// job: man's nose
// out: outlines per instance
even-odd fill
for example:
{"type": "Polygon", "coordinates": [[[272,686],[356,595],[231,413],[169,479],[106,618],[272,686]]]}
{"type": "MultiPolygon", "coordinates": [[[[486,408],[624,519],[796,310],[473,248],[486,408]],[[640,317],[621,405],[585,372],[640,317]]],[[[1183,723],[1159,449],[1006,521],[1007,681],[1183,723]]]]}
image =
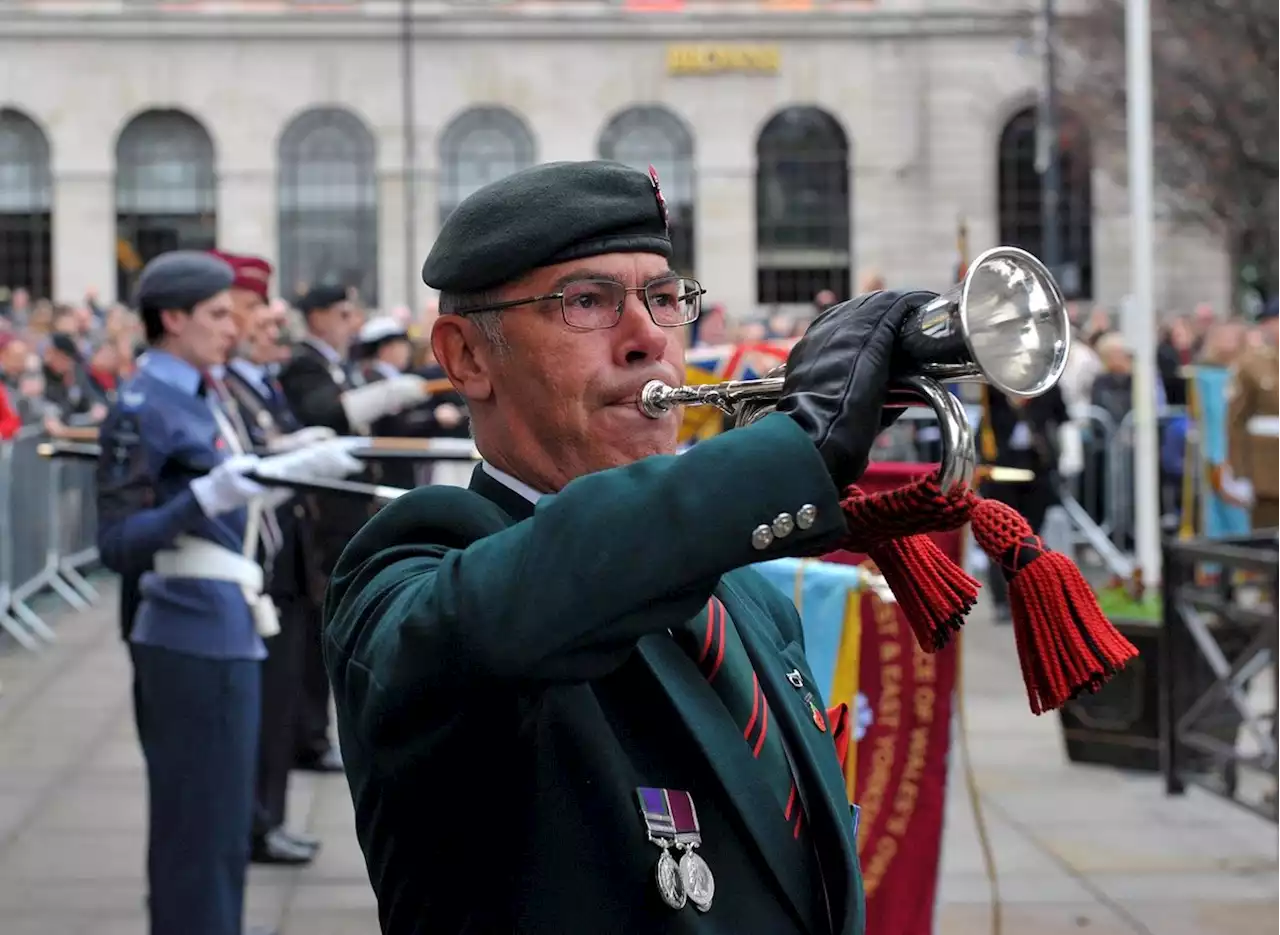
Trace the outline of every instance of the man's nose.
{"type": "Polygon", "coordinates": [[[648,360],[661,360],[668,338],[666,330],[656,325],[642,296],[636,293],[629,293],[624,304],[623,313],[617,327],[621,338],[617,346],[617,355],[619,364],[633,364],[648,360]]]}

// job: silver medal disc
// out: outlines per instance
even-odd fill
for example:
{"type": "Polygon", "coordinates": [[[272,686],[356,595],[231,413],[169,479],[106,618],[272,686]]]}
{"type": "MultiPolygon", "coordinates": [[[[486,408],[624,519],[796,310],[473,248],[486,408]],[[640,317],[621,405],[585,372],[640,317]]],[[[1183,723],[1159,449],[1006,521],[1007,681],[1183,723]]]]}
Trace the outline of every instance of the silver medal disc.
{"type": "Polygon", "coordinates": [[[698,910],[705,912],[710,909],[715,893],[715,881],[709,866],[692,848],[687,848],[678,862],[679,876],[683,891],[698,910]]]}
{"type": "Polygon", "coordinates": [[[682,882],[682,872],[668,850],[664,848],[657,864],[655,874],[659,892],[663,900],[671,907],[678,910],[685,906],[687,899],[682,882]]]}

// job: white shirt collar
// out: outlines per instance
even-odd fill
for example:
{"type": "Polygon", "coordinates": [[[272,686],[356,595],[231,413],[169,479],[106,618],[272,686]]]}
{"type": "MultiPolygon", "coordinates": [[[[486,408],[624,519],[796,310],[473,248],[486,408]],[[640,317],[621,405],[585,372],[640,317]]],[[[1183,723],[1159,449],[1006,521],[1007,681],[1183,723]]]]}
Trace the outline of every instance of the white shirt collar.
{"type": "Polygon", "coordinates": [[[518,479],[494,467],[487,462],[482,462],[482,469],[490,476],[532,504],[536,504],[544,495],[518,479]]]}
{"type": "Polygon", "coordinates": [[[343,356],[336,351],[332,346],[315,335],[309,333],[302,338],[302,341],[308,344],[323,355],[331,364],[343,364],[343,356]]]}

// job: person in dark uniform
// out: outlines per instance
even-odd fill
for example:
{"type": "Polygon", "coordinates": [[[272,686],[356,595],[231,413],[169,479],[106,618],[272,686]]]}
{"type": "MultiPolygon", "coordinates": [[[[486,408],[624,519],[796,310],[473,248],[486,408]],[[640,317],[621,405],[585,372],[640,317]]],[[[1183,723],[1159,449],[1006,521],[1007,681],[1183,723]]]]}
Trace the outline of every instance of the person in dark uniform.
{"type": "MultiPolygon", "coordinates": [[[[359,332],[359,369],[362,381],[367,385],[396,378],[405,373],[411,361],[412,347],[407,330],[390,317],[376,317],[366,322],[359,332]]],[[[438,426],[434,395],[401,412],[382,417],[371,426],[372,436],[411,437],[436,437],[438,426]]],[[[410,488],[429,480],[430,462],[404,459],[375,462],[370,469],[370,479],[376,483],[399,487],[410,488]]]]}
{"type": "MultiPolygon", "coordinates": [[[[1047,511],[1057,502],[1058,465],[1060,456],[1059,431],[1070,419],[1061,393],[1056,385],[1037,397],[1030,399],[1007,396],[993,390],[987,391],[988,414],[995,451],[993,465],[1030,471],[1033,475],[1031,480],[1023,482],[984,481],[981,486],[982,496],[1008,504],[1021,514],[1036,533],[1041,531],[1047,511]]],[[[1009,623],[1008,592],[1004,576],[996,566],[990,569],[989,582],[998,622],[1009,623]]]]}
{"type": "MultiPolygon", "coordinates": [[[[254,863],[292,865],[309,864],[320,848],[317,838],[285,828],[288,776],[293,764],[303,686],[302,677],[307,635],[313,631],[321,587],[310,537],[311,518],[304,498],[299,497],[274,515],[279,543],[274,555],[260,556],[269,570],[266,588],[278,611],[281,632],[265,640],[267,653],[262,672],[260,732],[257,778],[250,857],[254,863]]],[[[272,266],[261,258],[218,253],[233,268],[236,278],[231,291],[239,338],[237,349],[222,375],[253,450],[261,455],[296,450],[335,435],[331,429],[304,429],[290,413],[274,369],[290,356],[288,344],[282,342],[285,312],[267,305],[272,266]]]]}
{"type": "MultiPolygon", "coordinates": [[[[278,376],[289,407],[303,426],[330,428],[340,436],[368,435],[377,420],[400,412],[427,398],[425,380],[410,374],[366,386],[347,356],[359,327],[360,315],[348,289],[340,286],[316,286],[297,303],[305,318],[307,332],[278,376]]],[[[296,752],[296,767],[316,771],[342,771],[341,755],[331,744],[329,710],[330,690],[322,659],[317,609],[306,644],[303,674],[304,691],[296,752]]],[[[312,498],[313,509],[319,520],[312,527],[321,572],[326,579],[345,545],[369,517],[372,507],[350,499],[331,499],[320,505],[312,498]]]]}
{"type": "Polygon", "coordinates": [[[934,294],[880,292],[835,306],[819,316],[791,353],[779,411],[675,455],[679,412],[649,420],[636,407],[647,382],[683,383],[682,329],[698,317],[703,288],[672,271],[667,211],[656,174],[599,161],[544,164],[514,174],[471,195],[447,219],[424,266],[424,281],[440,291],[441,314],[431,332],[435,355],[467,402],[482,461],[468,489],[422,486],[386,506],[353,538],[332,574],[326,605],[326,652],[359,836],[385,935],[476,932],[565,933],[862,933],[865,922],[855,823],[822,698],[805,657],[803,632],[792,602],[745,565],[785,556],[823,554],[844,540],[839,492],[861,475],[880,425],[893,348],[904,316],[934,294]]]}
{"type": "MultiPolygon", "coordinates": [[[[229,289],[235,277],[228,264],[205,253],[178,251],[155,258],[140,273],[137,300],[150,348],[100,429],[101,457],[97,470],[98,546],[104,565],[136,584],[129,636],[135,673],[136,720],[147,768],[149,819],[148,866],[151,935],[240,935],[257,755],[262,637],[275,623],[274,609],[265,595],[253,526],[264,528],[255,518],[287,499],[288,491],[268,490],[245,475],[289,468],[318,477],[326,467],[294,458],[288,464],[239,452],[240,441],[208,372],[226,361],[236,339],[229,289]]],[[[350,469],[351,456],[343,455],[342,471],[350,469]]]]}

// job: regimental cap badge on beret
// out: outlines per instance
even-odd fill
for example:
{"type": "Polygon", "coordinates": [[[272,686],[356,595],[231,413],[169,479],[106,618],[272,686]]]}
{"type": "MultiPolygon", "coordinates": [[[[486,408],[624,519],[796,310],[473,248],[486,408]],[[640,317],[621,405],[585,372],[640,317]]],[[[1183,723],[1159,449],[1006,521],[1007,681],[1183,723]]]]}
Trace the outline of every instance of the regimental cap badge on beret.
{"type": "Polygon", "coordinates": [[[655,167],[651,163],[648,168],[648,174],[654,190],[654,194],[665,229],[668,234],[670,233],[669,210],[664,196],[661,190],[658,173],[655,167]]]}

